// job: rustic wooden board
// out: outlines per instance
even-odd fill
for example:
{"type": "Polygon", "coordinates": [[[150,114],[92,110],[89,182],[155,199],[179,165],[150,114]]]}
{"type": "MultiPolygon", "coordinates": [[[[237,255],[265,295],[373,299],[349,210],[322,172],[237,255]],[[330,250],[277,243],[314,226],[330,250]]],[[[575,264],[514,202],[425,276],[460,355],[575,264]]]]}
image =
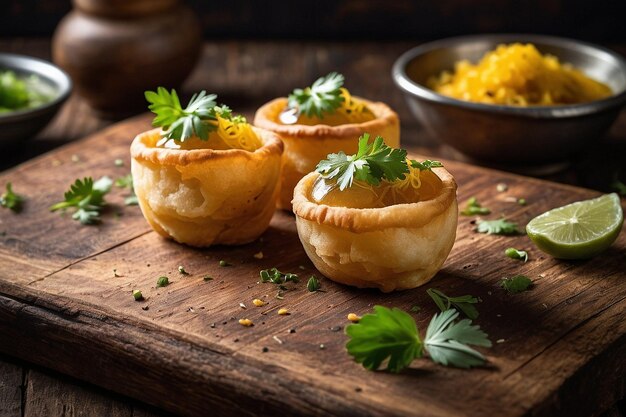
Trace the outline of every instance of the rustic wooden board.
{"type": "MultiPolygon", "coordinates": [[[[499,415],[583,416],[601,412],[624,395],[626,368],[626,286],[625,263],[626,239],[624,232],[608,252],[587,262],[559,262],[536,251],[525,236],[503,237],[475,234],[470,219],[461,216],[454,250],[437,278],[424,288],[392,294],[349,288],[322,280],[324,292],[308,293],[303,281],[285,293],[284,300],[275,299],[276,286],[258,283],[258,270],[271,267],[298,273],[305,279],[315,272],[299,244],[292,215],[277,213],[263,238],[243,247],[197,250],[165,240],[150,230],[136,207],[123,207],[123,190],[113,190],[102,226],[82,226],[68,217],[46,210],[77,176],[123,176],[129,171],[128,145],[136,133],[149,127],[148,117],[142,116],[0,174],[0,185],[10,180],[16,190],[30,196],[23,212],[17,215],[2,209],[0,216],[0,350],[183,415],[199,415],[210,410],[219,415],[358,415],[489,416],[496,410],[499,415]],[[436,308],[424,290],[433,286],[453,295],[472,294],[481,297],[479,323],[496,343],[485,351],[490,365],[470,371],[440,367],[422,359],[401,375],[365,371],[345,353],[343,330],[348,312],[364,314],[376,304],[406,308],[419,304],[421,311],[414,316],[423,330],[436,308]],[[496,286],[501,278],[519,273],[528,274],[536,283],[534,290],[511,297],[496,286]],[[503,251],[508,245],[530,250],[531,260],[525,264],[505,258],[503,251]],[[160,275],[168,275],[173,284],[165,288],[153,288],[160,275]],[[130,290],[141,289],[147,301],[135,303],[130,290]],[[247,329],[236,323],[243,316],[252,319],[256,326],[247,329]],[[259,309],[251,304],[252,298],[265,298],[270,304],[259,309]],[[276,310],[286,306],[293,314],[279,317],[276,310]],[[182,264],[192,275],[180,276],[177,267],[182,264]],[[125,167],[114,167],[115,158],[123,158],[125,167]],[[221,258],[234,264],[230,267],[218,267],[221,258]],[[211,282],[202,280],[206,274],[215,277],[211,282]],[[263,260],[252,256],[262,250],[263,260]]],[[[595,196],[595,192],[449,162],[445,164],[458,180],[460,201],[474,195],[494,210],[493,218],[503,214],[523,225],[533,216],[555,206],[595,196]],[[526,207],[507,201],[510,196],[523,196],[529,202],[526,207]],[[509,184],[508,193],[497,193],[495,187],[500,181],[509,184]]]]}

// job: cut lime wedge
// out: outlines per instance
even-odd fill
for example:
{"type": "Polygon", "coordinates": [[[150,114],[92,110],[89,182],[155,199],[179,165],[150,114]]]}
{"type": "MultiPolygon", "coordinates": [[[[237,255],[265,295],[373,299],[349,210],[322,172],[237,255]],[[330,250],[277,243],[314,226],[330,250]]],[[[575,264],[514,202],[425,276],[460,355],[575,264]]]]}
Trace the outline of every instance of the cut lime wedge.
{"type": "Polygon", "coordinates": [[[617,238],[621,230],[623,222],[623,213],[618,195],[613,193],[593,199],[577,202],[545,212],[531,220],[526,227],[527,234],[539,249],[557,258],[568,259],[585,259],[590,258],[606,250],[617,238]]]}

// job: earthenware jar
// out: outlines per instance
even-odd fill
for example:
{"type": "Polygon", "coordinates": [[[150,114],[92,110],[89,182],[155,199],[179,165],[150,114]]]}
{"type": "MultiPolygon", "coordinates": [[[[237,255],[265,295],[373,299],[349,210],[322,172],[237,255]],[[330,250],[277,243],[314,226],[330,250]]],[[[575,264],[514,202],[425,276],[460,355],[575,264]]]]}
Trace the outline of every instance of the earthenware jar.
{"type": "Polygon", "coordinates": [[[109,115],[118,115],[135,111],[145,107],[144,91],[161,86],[171,88],[180,86],[193,68],[201,50],[201,32],[199,24],[192,11],[179,0],[73,0],[74,9],[60,23],[54,36],[52,51],[54,61],[70,74],[80,95],[84,97],[94,109],[109,115]]]}

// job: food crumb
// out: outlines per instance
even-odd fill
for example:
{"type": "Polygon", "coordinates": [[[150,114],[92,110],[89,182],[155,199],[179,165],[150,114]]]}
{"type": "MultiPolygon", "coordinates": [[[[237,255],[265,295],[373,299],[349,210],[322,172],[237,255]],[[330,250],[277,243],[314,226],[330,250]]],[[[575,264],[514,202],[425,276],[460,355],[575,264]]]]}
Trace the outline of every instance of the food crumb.
{"type": "Polygon", "coordinates": [[[247,308],[245,304],[242,302],[240,302],[239,305],[240,308],[245,309],[247,308]]]}
{"type": "Polygon", "coordinates": [[[279,338],[277,337],[279,336],[273,336],[273,338],[277,343],[282,345],[284,342],[279,338]]]}
{"type": "Polygon", "coordinates": [[[247,319],[239,319],[238,323],[245,327],[250,327],[254,325],[252,321],[252,320],[245,318],[247,319]]]}
{"type": "Polygon", "coordinates": [[[260,252],[254,254],[253,257],[256,259],[263,259],[264,255],[262,251],[258,251],[260,252]]]}
{"type": "Polygon", "coordinates": [[[262,300],[257,298],[252,301],[253,304],[258,307],[261,307],[267,304],[266,302],[262,300]]]}
{"type": "Polygon", "coordinates": [[[347,317],[348,320],[354,323],[358,323],[360,321],[361,317],[354,313],[349,313],[347,317]]]}
{"type": "Polygon", "coordinates": [[[320,344],[319,347],[319,349],[323,350],[324,348],[325,350],[325,345],[324,344],[320,344]]]}
{"type": "Polygon", "coordinates": [[[496,188],[498,192],[506,192],[508,189],[508,185],[505,183],[501,183],[497,184],[496,188]]]}
{"type": "Polygon", "coordinates": [[[288,309],[284,308],[280,308],[277,313],[279,315],[289,315],[290,313],[288,309]]]}
{"type": "Polygon", "coordinates": [[[506,342],[505,341],[505,339],[499,339],[495,342],[499,344],[506,342]]]}

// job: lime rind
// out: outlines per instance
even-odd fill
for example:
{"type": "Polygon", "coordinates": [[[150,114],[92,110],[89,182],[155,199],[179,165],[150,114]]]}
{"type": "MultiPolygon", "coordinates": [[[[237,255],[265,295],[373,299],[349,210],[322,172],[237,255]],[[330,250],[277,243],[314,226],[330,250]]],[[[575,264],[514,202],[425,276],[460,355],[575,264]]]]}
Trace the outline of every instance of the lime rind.
{"type": "Polygon", "coordinates": [[[617,238],[621,230],[623,222],[623,213],[618,195],[613,193],[593,199],[577,202],[551,210],[536,217],[529,222],[526,228],[529,237],[541,250],[557,258],[570,259],[586,259],[594,256],[606,250],[617,238]]]}

